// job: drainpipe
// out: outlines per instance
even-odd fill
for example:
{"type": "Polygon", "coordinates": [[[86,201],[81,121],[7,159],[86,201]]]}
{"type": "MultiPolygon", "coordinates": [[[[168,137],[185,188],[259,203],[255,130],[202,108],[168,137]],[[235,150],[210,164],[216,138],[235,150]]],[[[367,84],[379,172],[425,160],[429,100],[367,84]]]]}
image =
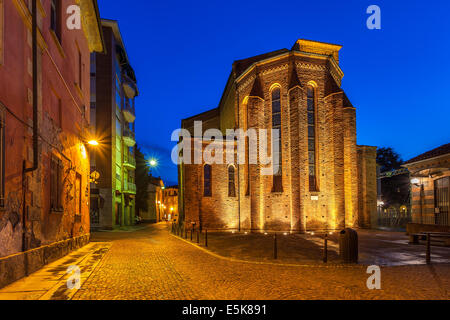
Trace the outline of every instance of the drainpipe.
{"type": "Polygon", "coordinates": [[[25,177],[26,173],[35,172],[38,168],[38,81],[37,56],[38,52],[37,47],[37,0],[32,0],[32,50],[33,78],[33,147],[33,166],[30,168],[26,168],[25,160],[23,166],[23,191],[24,195],[23,200],[23,214],[22,218],[23,228],[23,233],[22,250],[25,251],[27,250],[26,231],[26,206],[25,187],[26,189],[25,177]]]}
{"type": "Polygon", "coordinates": [[[37,60],[38,56],[37,43],[37,0],[32,0],[32,8],[33,12],[32,19],[32,39],[33,79],[33,166],[30,168],[28,168],[24,171],[27,173],[35,171],[38,169],[38,97],[38,75],[37,60]]]}

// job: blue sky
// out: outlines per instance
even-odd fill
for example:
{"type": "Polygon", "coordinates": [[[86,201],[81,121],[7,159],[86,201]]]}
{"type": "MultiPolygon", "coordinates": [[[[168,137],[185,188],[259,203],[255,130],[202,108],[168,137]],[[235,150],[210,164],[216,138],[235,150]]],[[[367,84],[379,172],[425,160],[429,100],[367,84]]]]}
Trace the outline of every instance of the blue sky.
{"type": "Polygon", "coordinates": [[[174,144],[170,139],[172,131],[180,127],[181,119],[217,107],[234,60],[240,59],[283,48],[290,49],[298,38],[342,44],[340,64],[345,74],[342,86],[357,110],[357,126],[358,144],[393,147],[405,160],[433,148],[450,142],[450,61],[450,1],[379,0],[311,1],[244,1],[227,0],[191,1],[98,0],[102,18],[118,20],[130,60],[136,72],[140,93],[137,103],[137,116],[136,129],[138,142],[147,156],[159,158],[159,167],[153,170],[154,175],[160,176],[169,184],[177,184],[177,171],[169,157],[174,144]],[[366,8],[373,3],[381,8],[382,30],[368,30],[366,8]]]}

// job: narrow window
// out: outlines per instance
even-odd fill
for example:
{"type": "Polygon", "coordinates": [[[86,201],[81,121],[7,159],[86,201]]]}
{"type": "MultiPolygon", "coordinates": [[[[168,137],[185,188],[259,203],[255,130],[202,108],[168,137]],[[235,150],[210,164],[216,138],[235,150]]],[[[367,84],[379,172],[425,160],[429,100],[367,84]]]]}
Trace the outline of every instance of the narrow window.
{"type": "Polygon", "coordinates": [[[61,160],[56,157],[52,155],[50,162],[50,193],[51,211],[62,211],[62,195],[63,173],[63,168],[61,160]]]}
{"type": "Polygon", "coordinates": [[[228,196],[231,197],[236,197],[235,178],[235,169],[233,166],[229,166],[228,171],[228,196]]]}
{"type": "Polygon", "coordinates": [[[82,187],[81,180],[81,175],[78,173],[76,173],[75,193],[75,199],[74,197],[75,203],[75,214],[77,215],[81,215],[81,209],[82,205],[81,200],[82,199],[81,194],[81,185],[82,187]]]}
{"type": "MultiPolygon", "coordinates": [[[[246,164],[244,174],[246,178],[246,184],[245,195],[248,196],[250,195],[250,145],[249,147],[250,140],[248,134],[245,138],[245,140],[246,164]]],[[[248,101],[244,99],[244,105],[243,103],[244,111],[244,115],[243,128],[244,132],[248,132],[248,101]]]]}
{"type": "MultiPolygon", "coordinates": [[[[4,207],[5,187],[5,126],[3,110],[0,109],[0,207],[4,207]]],[[[1,104],[0,107],[1,109],[1,104]]]]}
{"type": "Polygon", "coordinates": [[[273,162],[278,164],[278,166],[274,166],[273,179],[273,192],[282,192],[282,161],[281,144],[282,146],[281,138],[282,140],[281,133],[281,92],[279,88],[275,88],[272,92],[272,130],[278,130],[278,137],[272,139],[273,145],[278,147],[278,151],[273,151],[273,162]]]}
{"type": "Polygon", "coordinates": [[[309,175],[309,187],[310,191],[318,191],[317,184],[317,178],[316,174],[317,170],[316,147],[316,116],[315,93],[315,89],[311,86],[307,86],[307,101],[308,135],[308,153],[309,175]]]}
{"type": "Polygon", "coordinates": [[[207,197],[211,197],[212,195],[211,185],[212,175],[212,170],[211,166],[207,164],[207,165],[204,166],[204,196],[207,197]]]}
{"type": "Polygon", "coordinates": [[[450,177],[444,177],[434,181],[435,203],[435,217],[434,221],[436,225],[450,226],[449,214],[450,210],[450,177]]]}
{"type": "Polygon", "coordinates": [[[53,31],[60,42],[61,42],[61,13],[61,0],[51,0],[50,25],[51,30],[53,31]]]}

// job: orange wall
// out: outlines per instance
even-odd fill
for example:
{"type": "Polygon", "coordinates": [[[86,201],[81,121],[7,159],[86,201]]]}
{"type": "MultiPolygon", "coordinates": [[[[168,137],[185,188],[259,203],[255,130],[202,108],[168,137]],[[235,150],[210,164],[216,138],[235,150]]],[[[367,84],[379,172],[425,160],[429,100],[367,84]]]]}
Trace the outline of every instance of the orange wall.
{"type": "Polygon", "coordinates": [[[32,61],[31,38],[31,17],[24,0],[6,0],[4,4],[4,56],[3,63],[0,67],[0,102],[5,106],[6,150],[5,207],[0,212],[0,219],[8,222],[0,232],[0,257],[21,251],[23,194],[25,192],[25,207],[28,211],[27,220],[30,248],[89,233],[89,186],[88,182],[89,162],[85,152],[82,139],[88,131],[89,113],[90,54],[86,38],[82,30],[69,30],[66,26],[66,9],[69,5],[76,4],[74,0],[62,0],[62,43],[60,49],[50,30],[50,0],[41,0],[42,8],[38,22],[43,38],[40,42],[38,58],[39,80],[39,169],[32,174],[27,174],[25,189],[22,188],[22,168],[24,159],[27,166],[31,166],[33,157],[32,142],[32,61]],[[64,166],[64,183],[62,200],[65,212],[59,213],[50,212],[50,158],[52,154],[61,159],[64,166]],[[81,174],[81,216],[76,216],[74,191],[76,173],[81,174]],[[80,91],[75,84],[78,80],[78,51],[82,56],[82,80],[83,86],[80,91]]]}

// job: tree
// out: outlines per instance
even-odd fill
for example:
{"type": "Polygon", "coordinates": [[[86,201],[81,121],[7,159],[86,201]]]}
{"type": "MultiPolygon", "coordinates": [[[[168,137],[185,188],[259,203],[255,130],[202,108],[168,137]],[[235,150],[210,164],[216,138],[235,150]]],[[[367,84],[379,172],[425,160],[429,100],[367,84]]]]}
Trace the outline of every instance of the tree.
{"type": "Polygon", "coordinates": [[[146,159],[144,155],[137,145],[135,150],[136,164],[136,208],[136,212],[144,211],[148,211],[148,190],[149,180],[150,168],[146,159]]]}
{"type": "Polygon", "coordinates": [[[383,172],[395,170],[400,169],[402,164],[403,164],[403,161],[398,153],[394,151],[392,147],[386,147],[388,148],[382,147],[384,148],[379,148],[377,152],[377,163],[380,167],[381,172],[383,172]]]}
{"type": "MultiPolygon", "coordinates": [[[[409,203],[410,184],[409,173],[381,179],[381,196],[384,203],[384,208],[393,207],[399,208],[402,205],[408,205],[409,203]]],[[[394,151],[390,146],[386,148],[379,148],[377,154],[377,163],[380,167],[381,172],[385,172],[400,169],[403,161],[398,153],[394,151]]]]}

